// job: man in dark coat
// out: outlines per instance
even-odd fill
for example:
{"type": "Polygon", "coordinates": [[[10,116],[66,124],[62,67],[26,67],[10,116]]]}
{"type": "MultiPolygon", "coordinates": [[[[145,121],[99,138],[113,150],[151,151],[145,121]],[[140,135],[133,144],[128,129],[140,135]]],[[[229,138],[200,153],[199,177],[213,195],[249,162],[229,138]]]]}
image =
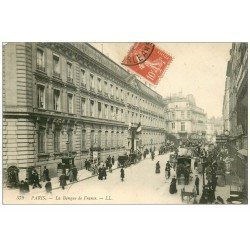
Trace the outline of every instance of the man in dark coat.
{"type": "Polygon", "coordinates": [[[103,165],[102,170],[103,176],[106,181],[107,178],[107,174],[106,169],[103,165]]]}
{"type": "Polygon", "coordinates": [[[121,175],[120,173],[121,180],[123,183],[125,176],[125,172],[123,166],[120,171],[121,175]]]}
{"type": "Polygon", "coordinates": [[[47,193],[52,193],[52,185],[50,179],[48,179],[46,185],[45,183],[45,188],[47,193]]]}
{"type": "Polygon", "coordinates": [[[86,158],[84,165],[86,170],[88,170],[88,160],[86,158]]]}
{"type": "Polygon", "coordinates": [[[114,167],[115,160],[113,155],[112,160],[112,164],[114,167]]]}
{"type": "Polygon", "coordinates": [[[98,170],[98,180],[102,180],[103,178],[103,170],[102,165],[98,170]]]}
{"type": "Polygon", "coordinates": [[[46,166],[44,166],[43,175],[43,181],[48,181],[50,179],[49,176],[49,171],[46,166]]]}
{"type": "Polygon", "coordinates": [[[59,177],[60,185],[64,191],[66,184],[67,186],[66,180],[66,176],[63,172],[62,175],[59,177]]]}
{"type": "Polygon", "coordinates": [[[74,166],[72,172],[73,170],[73,181],[77,181],[78,170],[76,166],[74,166]]]}
{"type": "Polygon", "coordinates": [[[32,176],[33,174],[33,189],[38,186],[40,188],[42,188],[41,184],[39,182],[39,176],[36,170],[34,170],[32,176]]]}
{"type": "Polygon", "coordinates": [[[196,175],[195,184],[197,195],[199,195],[199,180],[198,175],[196,175]]]}
{"type": "Polygon", "coordinates": [[[24,182],[23,188],[24,186],[25,193],[28,193],[30,191],[29,187],[28,178],[26,178],[24,182]]]}

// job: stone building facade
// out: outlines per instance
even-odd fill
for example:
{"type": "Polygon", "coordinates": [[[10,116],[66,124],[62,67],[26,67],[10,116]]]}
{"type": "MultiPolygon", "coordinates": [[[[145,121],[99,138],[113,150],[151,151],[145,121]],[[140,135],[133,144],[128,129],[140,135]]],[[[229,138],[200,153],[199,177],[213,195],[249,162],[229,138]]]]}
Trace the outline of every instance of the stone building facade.
{"type": "Polygon", "coordinates": [[[166,128],[168,134],[172,134],[178,139],[188,139],[186,138],[196,139],[204,137],[206,132],[206,115],[203,109],[197,107],[193,95],[181,96],[183,94],[179,93],[165,99],[164,98],[165,106],[166,128]]]}
{"type": "Polygon", "coordinates": [[[135,149],[142,149],[146,147],[159,147],[165,143],[163,101],[161,96],[146,86],[131,74],[90,45],[85,43],[7,43],[3,48],[3,166],[5,170],[12,164],[23,170],[35,165],[41,172],[41,167],[47,166],[52,176],[57,176],[57,165],[64,155],[74,157],[76,166],[81,169],[86,159],[93,159],[93,152],[97,152],[99,160],[105,160],[108,155],[117,157],[131,150],[132,140],[134,140],[135,149]],[[142,128],[142,132],[134,137],[129,129],[138,126],[140,121],[142,128]]]}
{"type": "Polygon", "coordinates": [[[247,149],[248,122],[248,95],[247,91],[248,83],[248,47],[247,43],[233,43],[232,48],[230,52],[231,57],[228,63],[227,70],[227,77],[225,90],[224,103],[224,107],[228,107],[228,112],[223,113],[224,126],[229,131],[231,139],[237,149],[247,149]]]}
{"type": "Polygon", "coordinates": [[[227,144],[231,156],[234,160],[232,164],[238,175],[243,182],[247,191],[248,181],[248,43],[233,43],[230,52],[230,60],[228,61],[226,77],[226,83],[224,101],[224,107],[228,105],[228,112],[223,112],[224,127],[226,128],[228,122],[228,132],[229,136],[227,144]],[[226,94],[228,91],[228,97],[226,94]]]}

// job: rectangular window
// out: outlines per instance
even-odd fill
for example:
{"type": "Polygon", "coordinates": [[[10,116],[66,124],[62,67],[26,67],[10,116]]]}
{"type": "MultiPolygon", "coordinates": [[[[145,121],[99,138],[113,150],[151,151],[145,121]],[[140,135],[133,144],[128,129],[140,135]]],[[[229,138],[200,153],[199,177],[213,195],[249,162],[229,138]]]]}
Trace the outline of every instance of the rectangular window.
{"type": "Polygon", "coordinates": [[[116,98],[119,99],[119,91],[117,86],[116,89],[116,98]]]}
{"type": "Polygon", "coordinates": [[[82,130],[81,139],[81,149],[84,150],[86,149],[86,130],[82,130]]]}
{"type": "Polygon", "coordinates": [[[108,119],[108,106],[109,105],[105,104],[105,119],[108,119]]]}
{"type": "Polygon", "coordinates": [[[81,98],[81,113],[82,117],[84,115],[86,115],[86,99],[85,98],[81,98]]]}
{"type": "Polygon", "coordinates": [[[172,123],[172,130],[176,129],[175,128],[175,123],[172,123]]]}
{"type": "Polygon", "coordinates": [[[44,54],[43,50],[39,49],[37,49],[37,69],[42,70],[40,71],[45,71],[44,58],[44,54]]]}
{"type": "Polygon", "coordinates": [[[114,107],[112,105],[110,109],[111,113],[111,119],[114,119],[114,107]]]}
{"type": "Polygon", "coordinates": [[[94,75],[90,74],[90,84],[91,90],[94,90],[94,75]]]}
{"type": "Polygon", "coordinates": [[[39,130],[38,133],[38,153],[45,153],[45,130],[43,129],[41,130],[39,130]]]}
{"type": "Polygon", "coordinates": [[[53,102],[54,110],[59,111],[60,111],[60,91],[55,89],[54,88],[53,97],[53,102]]]}
{"type": "Polygon", "coordinates": [[[118,120],[119,120],[119,110],[120,109],[116,108],[115,119],[118,120]]]}
{"type": "Polygon", "coordinates": [[[114,93],[113,92],[113,85],[111,83],[110,88],[110,93],[113,98],[114,93]]]}
{"type": "Polygon", "coordinates": [[[181,122],[181,131],[185,131],[185,123],[183,122],[181,122]]]}
{"type": "Polygon", "coordinates": [[[73,70],[72,63],[68,62],[67,63],[67,81],[71,83],[73,83],[73,70]]]}
{"type": "Polygon", "coordinates": [[[107,90],[108,86],[108,85],[106,81],[104,81],[104,92],[107,93],[108,93],[108,88],[107,90]]]}
{"type": "Polygon", "coordinates": [[[101,147],[101,131],[98,131],[98,147],[101,147]]]}
{"type": "Polygon", "coordinates": [[[68,130],[68,134],[67,132],[68,136],[68,141],[67,142],[68,146],[68,150],[69,152],[73,151],[73,131],[72,130],[68,130]]]}
{"type": "Polygon", "coordinates": [[[54,152],[60,152],[60,131],[59,130],[55,130],[54,133],[54,152]]]}
{"type": "Polygon", "coordinates": [[[123,95],[123,90],[121,88],[120,93],[120,97],[122,102],[124,98],[123,95]]]}
{"type": "Polygon", "coordinates": [[[98,78],[98,91],[101,92],[102,90],[101,78],[98,78]]]}
{"type": "Polygon", "coordinates": [[[98,102],[98,118],[101,118],[101,114],[102,108],[101,102],[98,102]]]}
{"type": "Polygon", "coordinates": [[[94,117],[94,101],[92,100],[90,100],[90,116],[93,117],[94,117]]]}
{"type": "Polygon", "coordinates": [[[124,144],[124,138],[123,140],[124,136],[124,132],[122,130],[121,137],[121,145],[123,148],[124,144]]]}
{"type": "Polygon", "coordinates": [[[68,113],[73,113],[73,95],[72,94],[68,94],[67,97],[67,101],[68,113]]]}
{"type": "Polygon", "coordinates": [[[86,87],[85,73],[85,70],[81,69],[80,75],[81,73],[80,77],[81,85],[82,87],[86,87]]]}
{"type": "Polygon", "coordinates": [[[108,146],[108,131],[105,131],[105,148],[109,147],[108,146]]]}
{"type": "Polygon", "coordinates": [[[90,141],[91,147],[94,147],[95,140],[94,135],[94,130],[92,130],[91,133],[90,137],[90,141]]]}
{"type": "Polygon", "coordinates": [[[174,121],[175,117],[175,112],[172,112],[172,118],[174,121]]]}
{"type": "Polygon", "coordinates": [[[184,119],[184,111],[181,111],[181,118],[184,119]]]}
{"type": "Polygon", "coordinates": [[[123,121],[123,109],[121,109],[121,121],[123,121]]]}
{"type": "Polygon", "coordinates": [[[116,134],[116,146],[119,147],[119,131],[117,131],[116,134]]]}
{"type": "Polygon", "coordinates": [[[37,85],[37,94],[38,108],[43,108],[44,110],[45,106],[45,87],[41,85],[37,85]]]}
{"type": "Polygon", "coordinates": [[[59,79],[60,77],[60,60],[58,56],[54,55],[53,56],[53,72],[54,76],[58,77],[59,79]]]}
{"type": "Polygon", "coordinates": [[[115,146],[114,145],[114,140],[113,142],[114,138],[114,133],[115,132],[111,131],[111,147],[115,146]]]}

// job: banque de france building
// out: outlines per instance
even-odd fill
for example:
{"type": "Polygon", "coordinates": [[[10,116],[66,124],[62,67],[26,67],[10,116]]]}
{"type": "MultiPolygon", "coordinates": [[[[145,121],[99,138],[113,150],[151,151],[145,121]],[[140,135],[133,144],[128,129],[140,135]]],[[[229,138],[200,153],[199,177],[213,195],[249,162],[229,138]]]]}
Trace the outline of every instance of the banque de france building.
{"type": "Polygon", "coordinates": [[[7,43],[3,48],[3,166],[5,170],[12,165],[24,170],[33,165],[38,169],[46,165],[50,170],[51,176],[56,176],[57,165],[65,154],[74,157],[75,164],[79,169],[83,168],[85,159],[93,159],[93,151],[98,152],[98,159],[104,162],[108,155],[117,157],[131,150],[133,143],[134,150],[138,149],[143,150],[152,147],[158,148],[165,143],[164,105],[162,97],[120,66],[87,43],[7,43]],[[140,121],[142,128],[142,132],[133,136],[129,127],[136,128],[140,121]]]}

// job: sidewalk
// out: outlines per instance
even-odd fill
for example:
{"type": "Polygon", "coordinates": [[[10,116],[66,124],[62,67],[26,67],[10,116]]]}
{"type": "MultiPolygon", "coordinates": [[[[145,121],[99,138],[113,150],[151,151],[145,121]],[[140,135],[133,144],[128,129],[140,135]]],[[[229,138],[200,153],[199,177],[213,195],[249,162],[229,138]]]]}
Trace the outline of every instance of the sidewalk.
{"type": "MultiPolygon", "coordinates": [[[[67,181],[67,185],[66,187],[88,179],[91,178],[99,176],[97,175],[99,174],[92,175],[92,172],[85,169],[80,169],[82,170],[78,170],[78,174],[77,177],[78,181],[76,182],[71,182],[67,181]]],[[[42,188],[37,188],[33,189],[31,185],[29,186],[30,188],[30,192],[26,194],[28,195],[35,195],[40,194],[44,192],[46,192],[45,187],[46,182],[42,182],[41,180],[40,184],[42,185],[42,188]]],[[[52,179],[51,177],[52,190],[60,189],[61,188],[59,180],[59,177],[53,177],[52,179]]],[[[3,188],[3,191],[7,191],[9,196],[16,195],[16,196],[20,195],[20,193],[19,189],[15,189],[3,188]]],[[[115,161],[114,168],[113,166],[112,171],[118,169],[118,161],[115,161]]]]}

